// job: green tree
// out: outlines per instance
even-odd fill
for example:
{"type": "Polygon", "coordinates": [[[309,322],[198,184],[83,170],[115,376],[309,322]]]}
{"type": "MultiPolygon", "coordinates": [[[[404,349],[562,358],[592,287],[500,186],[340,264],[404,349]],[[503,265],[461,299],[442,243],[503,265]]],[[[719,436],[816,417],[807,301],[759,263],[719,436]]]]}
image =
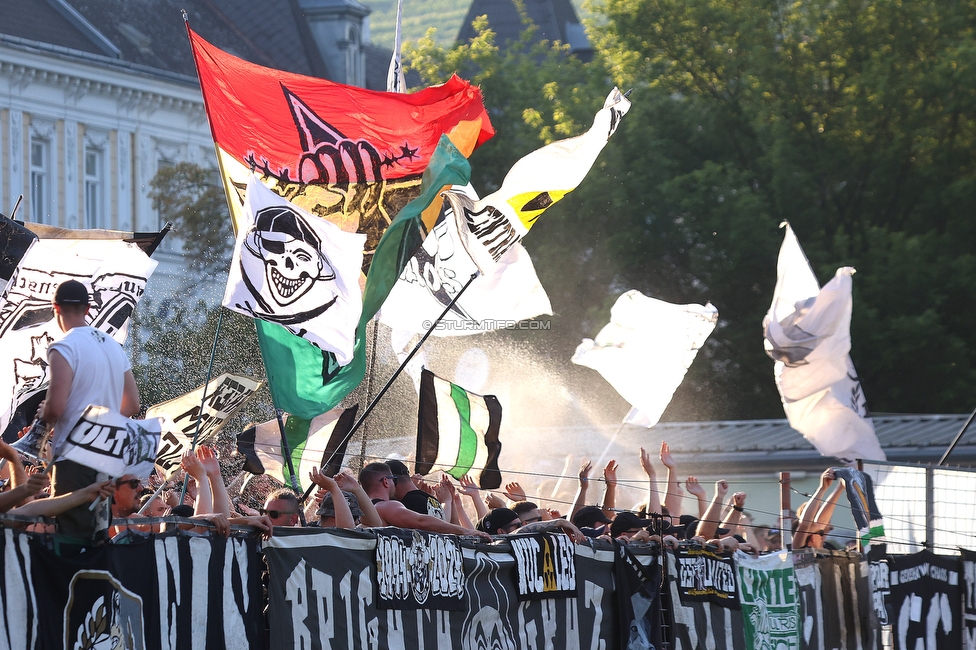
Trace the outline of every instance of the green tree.
{"type": "MultiPolygon", "coordinates": [[[[607,252],[624,266],[619,275],[650,287],[663,279],[663,298],[708,297],[718,306],[723,322],[713,340],[712,360],[728,372],[715,375],[721,395],[732,399],[719,412],[731,416],[777,416],[768,363],[761,358],[759,324],[772,292],[779,221],[789,219],[823,282],[841,265],[856,266],[852,353],[871,407],[880,411],[965,411],[973,408],[966,396],[974,378],[974,352],[966,344],[973,301],[974,225],[969,213],[974,191],[976,93],[972,90],[976,56],[972,31],[976,9],[972,2],[859,3],[842,0],[783,4],[754,0],[606,0],[605,21],[597,31],[597,46],[619,84],[638,86],[633,98],[642,118],[625,120],[623,146],[614,149],[635,171],[607,235],[607,252]]],[[[692,382],[713,370],[697,365],[692,382]]]]}
{"type": "Polygon", "coordinates": [[[173,222],[175,234],[180,240],[183,252],[191,273],[200,278],[211,277],[225,271],[229,264],[233,243],[233,233],[223,188],[215,171],[189,162],[181,162],[174,165],[162,167],[150,182],[149,198],[164,219],[173,222]]]}
{"type": "Polygon", "coordinates": [[[498,45],[486,19],[483,15],[473,23],[479,35],[468,43],[456,45],[448,49],[438,46],[431,32],[415,44],[404,47],[405,66],[419,73],[425,85],[442,83],[455,73],[481,88],[496,135],[471,156],[472,182],[479,193],[485,195],[496,190],[510,167],[521,157],[544,144],[577,134],[586,129],[610,89],[606,73],[571,56],[567,46],[536,38],[537,27],[528,22],[519,42],[503,48],[498,45]]]}
{"type": "Polygon", "coordinates": [[[634,107],[584,183],[543,217],[525,241],[559,317],[546,345],[554,356],[566,359],[581,336],[592,336],[605,321],[615,297],[630,287],[672,302],[713,302],[721,320],[665,416],[669,419],[782,417],[770,361],[762,351],[761,322],[772,296],[782,220],[790,220],[822,283],[845,264],[856,267],[852,353],[871,407],[881,412],[969,411],[968,388],[976,377],[976,353],[966,344],[976,291],[976,226],[968,214],[976,194],[974,2],[863,3],[829,0],[785,4],[758,0],[607,0],[593,9],[599,18],[589,30],[599,57],[586,65],[545,47],[528,53],[529,33],[520,48],[498,49],[484,23],[475,42],[445,50],[423,41],[409,59],[429,83],[456,71],[480,84],[498,135],[472,157],[476,188],[492,191],[515,159],[541,144],[585,129],[611,78],[620,88],[634,88],[634,107]]]}

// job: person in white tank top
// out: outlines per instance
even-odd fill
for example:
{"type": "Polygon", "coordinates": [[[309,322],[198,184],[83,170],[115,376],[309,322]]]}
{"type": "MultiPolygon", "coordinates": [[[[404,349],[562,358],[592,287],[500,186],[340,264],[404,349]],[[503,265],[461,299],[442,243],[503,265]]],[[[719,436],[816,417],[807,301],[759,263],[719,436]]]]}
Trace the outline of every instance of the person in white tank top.
{"type": "MultiPolygon", "coordinates": [[[[89,310],[89,296],[86,287],[78,281],[70,280],[59,285],[54,298],[54,307],[57,323],[66,336],[48,348],[49,386],[40,417],[46,423],[53,426],[52,448],[56,459],[65,438],[88,405],[105,406],[129,418],[138,413],[141,407],[138,389],[129,362],[121,345],[109,336],[87,324],[86,316],[89,310]]],[[[52,495],[57,496],[96,482],[96,470],[68,461],[55,462],[52,478],[52,495]]],[[[93,513],[84,505],[58,516],[58,523],[63,534],[90,542],[94,533],[93,513]]]]}

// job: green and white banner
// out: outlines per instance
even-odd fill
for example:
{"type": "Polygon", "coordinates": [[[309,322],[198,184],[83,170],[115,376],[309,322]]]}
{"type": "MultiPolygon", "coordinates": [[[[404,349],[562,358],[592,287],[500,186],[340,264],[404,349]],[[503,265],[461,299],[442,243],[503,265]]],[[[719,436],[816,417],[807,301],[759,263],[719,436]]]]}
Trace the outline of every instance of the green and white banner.
{"type": "Polygon", "coordinates": [[[788,550],[755,558],[743,552],[737,552],[735,556],[739,577],[740,599],[745,635],[746,647],[759,649],[772,648],[779,650],[800,650],[800,612],[797,586],[792,555],[788,550]]]}

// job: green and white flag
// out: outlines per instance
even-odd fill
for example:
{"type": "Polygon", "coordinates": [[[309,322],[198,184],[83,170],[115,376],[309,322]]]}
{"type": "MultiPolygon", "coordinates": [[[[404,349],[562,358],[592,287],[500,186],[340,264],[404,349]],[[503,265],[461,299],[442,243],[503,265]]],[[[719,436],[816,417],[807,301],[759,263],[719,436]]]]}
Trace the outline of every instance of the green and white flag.
{"type": "MultiPolygon", "coordinates": [[[[283,413],[285,436],[298,483],[300,487],[306,482],[313,466],[332,476],[341,468],[347,444],[346,436],[354,424],[358,405],[347,409],[333,409],[310,420],[283,413]]],[[[247,428],[239,435],[237,441],[238,451],[245,456],[244,470],[254,474],[266,473],[288,485],[292,485],[287,461],[282,451],[282,438],[277,419],[247,428]]]]}
{"type": "Polygon", "coordinates": [[[739,577],[740,599],[746,644],[750,648],[775,648],[779,650],[800,650],[800,611],[797,584],[792,555],[788,550],[755,557],[738,550],[734,555],[739,577]]]}
{"type": "Polygon", "coordinates": [[[423,369],[421,379],[416,462],[416,471],[423,475],[435,470],[441,470],[458,479],[473,470],[480,470],[479,484],[482,489],[496,489],[502,484],[498,461],[501,448],[499,433],[502,410],[498,399],[492,395],[476,395],[423,369]]]}

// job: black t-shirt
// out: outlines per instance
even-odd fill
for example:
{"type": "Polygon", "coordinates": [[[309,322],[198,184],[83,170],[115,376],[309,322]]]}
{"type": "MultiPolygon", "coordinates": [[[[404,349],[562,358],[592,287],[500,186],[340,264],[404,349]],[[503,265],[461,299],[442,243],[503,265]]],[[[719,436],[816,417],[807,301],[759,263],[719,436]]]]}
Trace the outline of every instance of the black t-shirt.
{"type": "Polygon", "coordinates": [[[421,514],[433,516],[445,520],[444,511],[439,501],[422,490],[417,489],[409,492],[400,500],[406,508],[421,514]]]}

